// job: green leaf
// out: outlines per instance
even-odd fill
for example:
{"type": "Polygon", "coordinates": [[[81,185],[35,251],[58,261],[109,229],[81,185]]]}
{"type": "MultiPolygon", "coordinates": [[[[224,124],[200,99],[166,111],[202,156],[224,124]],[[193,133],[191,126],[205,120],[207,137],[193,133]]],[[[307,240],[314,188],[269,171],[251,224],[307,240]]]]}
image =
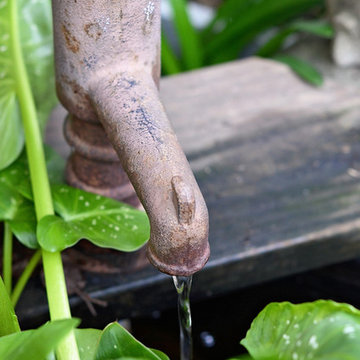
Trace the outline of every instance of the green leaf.
{"type": "Polygon", "coordinates": [[[307,82],[315,86],[321,86],[323,83],[323,77],[313,66],[306,62],[292,56],[286,55],[277,55],[272,58],[287,65],[300,77],[307,82]]]}
{"type": "Polygon", "coordinates": [[[48,251],[61,251],[76,244],[79,240],[84,238],[98,246],[103,247],[111,248],[123,251],[133,251],[142,247],[149,238],[150,228],[148,219],[146,213],[138,210],[130,206],[115,200],[64,185],[54,185],[52,189],[53,198],[55,210],[61,217],[57,216],[47,216],[40,220],[37,231],[38,240],[42,248],[48,251]]]}
{"type": "Polygon", "coordinates": [[[114,359],[129,360],[133,359],[140,360],[144,359],[149,360],[170,360],[167,356],[162,353],[160,357],[157,353],[146,347],[137,340],[127,331],[117,323],[111,323],[103,330],[96,354],[95,360],[105,360],[114,359]]]}
{"type": "Polygon", "coordinates": [[[79,320],[75,319],[67,319],[47,323],[36,330],[30,330],[6,336],[0,338],[0,359],[5,360],[43,360],[48,356],[50,352],[54,350],[60,341],[75,327],[79,324],[79,320]]]}
{"type": "Polygon", "coordinates": [[[151,351],[157,355],[161,360],[169,360],[169,357],[161,351],[160,351],[156,349],[152,349],[151,347],[151,351]]]}
{"type": "Polygon", "coordinates": [[[5,169],[0,172],[0,220],[12,220],[16,213],[18,208],[22,202],[23,198],[19,192],[20,183],[29,177],[29,173],[27,169],[27,165],[25,152],[23,152],[19,158],[12,164],[5,169]]]}
{"type": "MultiPolygon", "coordinates": [[[[30,248],[35,249],[39,247],[36,238],[36,219],[34,207],[32,200],[32,192],[30,182],[27,161],[25,150],[16,161],[8,167],[0,172],[0,220],[7,220],[12,230],[19,241],[24,245],[30,248]]],[[[50,148],[46,146],[46,158],[50,181],[53,183],[63,183],[64,160],[54,151],[50,148]]]]}
{"type": "Polygon", "coordinates": [[[102,331],[97,329],[76,329],[75,332],[76,340],[78,347],[80,358],[80,360],[94,360],[96,352],[97,347],[102,333],[102,331]]]}
{"type": "Polygon", "coordinates": [[[227,359],[230,360],[253,360],[253,359],[250,355],[246,354],[242,354],[244,355],[241,355],[227,359]]]}
{"type": "MultiPolygon", "coordinates": [[[[32,194],[26,153],[24,150],[15,162],[0,172],[0,219],[9,219],[9,215],[4,214],[12,214],[16,208],[14,198],[11,202],[11,198],[21,195],[30,200],[32,200],[32,194]],[[7,211],[4,205],[1,204],[5,201],[8,205],[13,204],[7,211]]],[[[53,184],[58,184],[63,183],[63,176],[65,165],[64,160],[53,150],[49,147],[45,147],[45,153],[50,182],[53,184]]]]}
{"type": "Polygon", "coordinates": [[[299,31],[315,35],[320,37],[329,39],[333,38],[334,34],[334,30],[332,26],[326,21],[322,20],[315,20],[311,21],[297,21],[290,25],[295,31],[299,31]]]}
{"type": "Polygon", "coordinates": [[[349,305],[336,303],[332,301],[319,300],[315,302],[296,305],[287,302],[269,304],[254,320],[245,338],[241,342],[247,349],[254,360],[303,360],[307,359],[322,360],[359,360],[360,348],[360,311],[349,305]]]}
{"type": "MultiPolygon", "coordinates": [[[[0,147],[0,170],[3,169],[16,160],[22,150],[24,143],[24,138],[19,109],[14,89],[10,85],[9,83],[1,79],[1,72],[0,74],[0,132],[1,136],[0,147]]],[[[2,65],[1,52],[0,50],[0,69],[2,65]]],[[[3,45],[0,45],[0,49],[3,45]]],[[[1,28],[0,33],[1,35],[1,28]]]]}
{"type": "MultiPolygon", "coordinates": [[[[19,324],[16,316],[10,299],[2,279],[0,276],[0,337],[11,334],[15,333],[20,332],[19,324]]],[[[3,358],[0,356],[1,360],[3,358]]],[[[0,351],[1,354],[1,348],[0,351]]],[[[1,337],[0,340],[1,342],[1,337]]]]}
{"type": "Polygon", "coordinates": [[[173,12],[173,19],[175,27],[178,37],[180,45],[182,57],[186,70],[189,70],[201,67],[203,62],[202,59],[202,49],[199,37],[195,29],[191,23],[188,14],[186,6],[187,2],[184,0],[170,0],[170,4],[172,8],[173,12]]]}
{"type": "Polygon", "coordinates": [[[37,224],[35,211],[33,203],[22,197],[18,200],[16,210],[13,215],[11,220],[8,221],[10,226],[11,230],[19,241],[25,246],[32,249],[40,248],[36,238],[36,226],[37,224]]]}
{"type": "Polygon", "coordinates": [[[57,102],[55,90],[54,64],[53,53],[52,19],[51,0],[32,1],[24,0],[19,0],[19,19],[21,43],[23,51],[25,63],[35,101],[39,121],[42,129],[44,129],[49,113],[57,102]]]}
{"type": "Polygon", "coordinates": [[[320,37],[327,38],[332,38],[334,33],[333,28],[326,22],[317,20],[315,21],[298,21],[289,25],[284,29],[280,31],[274,36],[257,51],[257,55],[264,57],[269,57],[273,55],[277,52],[282,48],[284,43],[288,36],[296,32],[303,32],[312,34],[320,37]]]}
{"type": "MultiPolygon", "coordinates": [[[[51,13],[51,0],[34,1],[21,0],[19,5],[20,13],[20,27],[21,43],[30,80],[38,112],[40,122],[43,128],[49,112],[56,102],[53,65],[53,55],[51,13]]],[[[17,98],[17,88],[15,80],[11,47],[10,26],[10,1],[3,0],[0,5],[0,129],[2,139],[0,146],[0,170],[11,164],[19,156],[24,144],[24,138],[19,108],[17,98]]]]}
{"type": "Polygon", "coordinates": [[[21,118],[16,96],[16,85],[13,77],[12,66],[10,37],[9,22],[10,17],[9,6],[9,1],[1,2],[0,9],[0,134],[2,135],[0,145],[0,170],[12,163],[19,155],[24,145],[24,137],[22,129],[21,118]]]}

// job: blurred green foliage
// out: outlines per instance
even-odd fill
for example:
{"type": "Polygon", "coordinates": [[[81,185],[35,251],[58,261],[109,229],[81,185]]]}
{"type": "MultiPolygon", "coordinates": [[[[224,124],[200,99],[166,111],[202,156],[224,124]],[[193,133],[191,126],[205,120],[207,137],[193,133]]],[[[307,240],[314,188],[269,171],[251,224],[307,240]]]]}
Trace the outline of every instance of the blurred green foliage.
{"type": "Polygon", "coordinates": [[[196,29],[190,21],[186,0],[169,0],[173,14],[173,22],[177,37],[178,53],[174,48],[164,32],[162,36],[162,59],[163,73],[168,75],[237,59],[251,47],[253,49],[250,54],[273,59],[284,63],[290,67],[302,78],[312,84],[318,86],[323,82],[321,74],[311,65],[298,58],[292,57],[281,53],[289,37],[295,34],[304,33],[312,34],[324,38],[332,38],[334,29],[324,20],[325,0],[225,0],[217,10],[211,22],[203,29],[196,29]]]}

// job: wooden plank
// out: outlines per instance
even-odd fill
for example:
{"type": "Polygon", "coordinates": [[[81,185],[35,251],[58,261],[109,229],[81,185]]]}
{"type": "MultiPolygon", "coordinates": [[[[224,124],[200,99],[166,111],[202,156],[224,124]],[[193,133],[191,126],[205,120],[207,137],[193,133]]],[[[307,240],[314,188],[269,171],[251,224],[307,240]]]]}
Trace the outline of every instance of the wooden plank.
{"type": "MultiPolygon", "coordinates": [[[[238,289],[250,285],[360,256],[360,117],[360,93],[358,84],[339,82],[328,78],[322,88],[314,88],[302,82],[283,65],[261,59],[249,59],[162,79],[161,96],[200,185],[208,205],[210,216],[210,240],[212,255],[205,269],[195,276],[192,296],[196,300],[238,289]]],[[[88,292],[92,296],[105,298],[110,302],[107,310],[98,309],[101,317],[87,321],[90,326],[101,326],[115,317],[119,318],[148,312],[175,304],[175,293],[169,277],[159,273],[150,266],[137,272],[125,276],[87,274],[88,292]]],[[[22,305],[19,310],[25,322],[37,316],[40,322],[46,313],[45,305],[33,309],[22,305]]],[[[82,317],[88,313],[79,299],[73,298],[74,314],[82,317]]],[[[52,132],[51,142],[64,151],[57,132],[52,132]]],[[[30,290],[39,296],[39,289],[34,284],[30,290]]],[[[58,120],[53,128],[60,125],[58,120]]]]}

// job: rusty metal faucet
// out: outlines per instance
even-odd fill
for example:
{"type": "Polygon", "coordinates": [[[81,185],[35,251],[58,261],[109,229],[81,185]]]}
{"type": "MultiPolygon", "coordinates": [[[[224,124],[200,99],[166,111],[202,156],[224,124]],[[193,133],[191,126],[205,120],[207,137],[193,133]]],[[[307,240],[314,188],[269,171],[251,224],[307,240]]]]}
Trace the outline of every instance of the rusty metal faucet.
{"type": "Polygon", "coordinates": [[[114,147],[122,165],[150,219],[151,233],[147,251],[149,260],[161,271],[173,275],[189,276],[204,267],[209,255],[208,232],[208,215],[205,203],[189,165],[168,120],[159,98],[158,89],[160,70],[160,0],[149,1],[145,0],[53,0],[56,73],[58,97],[70,114],[65,127],[67,140],[75,149],[68,165],[68,178],[70,182],[80,187],[114,197],[131,199],[132,188],[126,182],[126,176],[119,166],[113,150],[107,143],[106,136],[114,147]],[[77,166],[81,168],[92,169],[90,177],[76,170],[77,166]],[[125,185],[118,186],[113,183],[123,178],[125,185]]]}

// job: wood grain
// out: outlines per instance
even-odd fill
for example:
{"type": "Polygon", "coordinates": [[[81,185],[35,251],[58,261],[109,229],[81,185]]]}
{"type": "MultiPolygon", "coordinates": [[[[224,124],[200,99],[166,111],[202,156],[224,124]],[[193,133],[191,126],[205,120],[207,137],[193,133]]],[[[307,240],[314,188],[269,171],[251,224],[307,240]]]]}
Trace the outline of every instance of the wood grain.
{"type": "MultiPolygon", "coordinates": [[[[161,96],[179,139],[184,148],[205,197],[210,212],[210,230],[211,258],[203,271],[195,275],[192,298],[199,300],[261,282],[358,257],[360,253],[360,93],[358,84],[340,82],[327,78],[322,88],[314,88],[302,82],[283,65],[269,61],[253,58],[163,79],[161,85],[161,96]]],[[[89,321],[90,325],[100,326],[110,320],[148,312],[175,304],[175,293],[170,278],[149,267],[121,278],[114,275],[88,277],[88,291],[92,296],[106,299],[109,303],[108,310],[99,309],[100,317],[89,321]]],[[[50,142],[66,153],[58,134],[59,120],[51,124],[53,131],[48,131],[50,142]]],[[[45,316],[45,305],[32,309],[20,308],[23,319],[45,316]]],[[[74,313],[79,316],[87,315],[79,299],[73,297],[74,313]]]]}

